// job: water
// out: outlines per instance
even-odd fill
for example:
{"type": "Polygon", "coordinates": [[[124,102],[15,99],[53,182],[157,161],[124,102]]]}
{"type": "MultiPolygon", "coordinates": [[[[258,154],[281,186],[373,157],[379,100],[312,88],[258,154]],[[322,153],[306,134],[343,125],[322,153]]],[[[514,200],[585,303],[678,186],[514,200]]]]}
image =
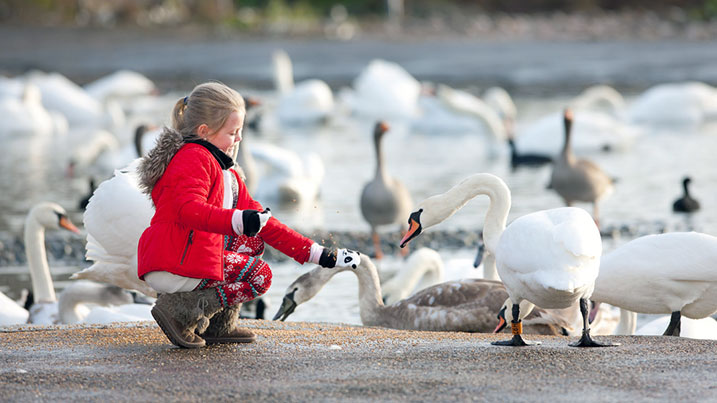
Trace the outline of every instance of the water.
{"type": "MultiPolygon", "coordinates": [[[[125,45],[115,56],[116,48],[103,47],[90,55],[82,48],[73,48],[72,57],[58,57],[52,52],[25,52],[23,46],[10,47],[0,58],[0,65],[11,70],[27,65],[51,65],[74,76],[96,76],[114,70],[119,65],[159,76],[172,74],[172,90],[151,113],[143,113],[116,134],[128,143],[135,123],[165,124],[172,101],[185,95],[186,83],[178,84],[177,77],[186,74],[198,81],[215,77],[233,83],[241,92],[260,96],[270,110],[275,96],[264,89],[271,76],[267,67],[272,49],[283,47],[295,58],[296,79],[316,76],[344,85],[374,56],[397,61],[418,76],[465,86],[499,82],[519,90],[515,95],[520,125],[563,107],[569,99],[566,93],[594,82],[616,82],[633,91],[661,81],[692,79],[714,80],[713,53],[708,42],[672,43],[564,43],[560,44],[435,42],[401,44],[365,42],[353,44],[291,41],[281,42],[243,41],[240,53],[226,48],[235,44],[221,43],[209,48],[203,43],[125,45]],[[214,56],[220,51],[226,62],[208,66],[184,55],[214,56]]],[[[603,229],[639,226],[646,232],[691,229],[717,235],[717,210],[712,208],[717,194],[714,153],[717,148],[717,126],[649,129],[628,150],[583,154],[619,180],[612,195],[599,204],[603,229]],[[680,180],[688,173],[693,179],[692,194],[702,202],[702,210],[688,217],[671,213],[672,201],[681,195],[680,180]]],[[[485,133],[429,134],[415,132],[400,121],[389,121],[393,128],[383,140],[388,172],[405,183],[416,202],[443,192],[470,174],[487,171],[503,178],[511,189],[513,202],[508,221],[537,210],[563,206],[557,195],[546,189],[551,168],[510,170],[506,149],[495,158],[489,158],[490,142],[485,133]]],[[[325,128],[277,129],[268,117],[268,131],[246,134],[248,144],[268,141],[303,154],[313,150],[321,156],[326,169],[319,202],[290,209],[268,203],[276,217],[300,231],[368,231],[359,211],[359,197],[363,184],[372,178],[375,167],[371,132],[374,120],[341,114],[334,117],[325,128]]],[[[88,172],[81,172],[73,180],[66,177],[69,139],[20,139],[3,139],[0,163],[0,235],[4,238],[21,236],[25,215],[34,202],[51,199],[66,207],[75,223],[82,224],[82,215],[76,204],[88,192],[88,172]]],[[[300,307],[290,320],[316,320],[359,324],[356,277],[343,273],[335,277],[315,299],[300,307]]],[[[441,225],[441,229],[481,230],[488,199],[478,197],[441,225]]],[[[270,314],[275,312],[287,285],[310,267],[271,262],[275,280],[268,294],[273,304],[270,314]]],[[[0,291],[28,286],[29,280],[19,267],[1,267],[0,291]]],[[[441,250],[444,260],[464,269],[474,251],[441,250]]],[[[61,289],[68,272],[87,266],[88,262],[63,262],[55,283],[61,289]]],[[[37,46],[45,50],[64,53],[68,50],[52,44],[50,36],[37,46]]],[[[618,236],[604,240],[606,252],[630,239],[618,236]]],[[[385,267],[398,265],[396,258],[388,256],[385,267]]],[[[74,130],[68,137],[80,137],[74,130]]]]}

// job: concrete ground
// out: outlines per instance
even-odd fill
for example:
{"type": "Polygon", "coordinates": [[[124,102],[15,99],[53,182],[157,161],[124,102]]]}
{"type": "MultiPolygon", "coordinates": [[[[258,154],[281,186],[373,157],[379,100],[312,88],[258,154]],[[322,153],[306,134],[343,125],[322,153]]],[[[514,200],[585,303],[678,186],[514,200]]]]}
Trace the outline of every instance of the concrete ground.
{"type": "Polygon", "coordinates": [[[517,348],[491,346],[490,341],[505,339],[507,335],[407,331],[333,324],[244,320],[242,325],[252,328],[259,336],[257,342],[247,345],[223,345],[194,350],[173,347],[153,322],[130,325],[89,326],[12,327],[0,329],[0,389],[3,401],[72,400],[121,401],[337,401],[461,401],[472,400],[503,401],[717,401],[717,342],[668,337],[600,337],[596,339],[623,343],[620,347],[585,349],[568,347],[569,338],[554,336],[531,336],[527,339],[541,341],[541,346],[517,348]]]}

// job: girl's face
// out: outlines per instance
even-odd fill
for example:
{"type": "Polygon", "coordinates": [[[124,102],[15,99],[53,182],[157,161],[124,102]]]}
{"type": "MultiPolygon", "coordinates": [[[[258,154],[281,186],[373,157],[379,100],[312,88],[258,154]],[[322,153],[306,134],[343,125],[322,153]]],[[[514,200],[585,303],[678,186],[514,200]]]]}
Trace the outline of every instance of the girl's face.
{"type": "MultiPolygon", "coordinates": [[[[234,144],[238,143],[242,138],[243,117],[238,111],[234,111],[229,116],[222,127],[212,133],[209,128],[203,129],[207,126],[205,125],[200,126],[199,131],[205,130],[209,132],[205,137],[211,143],[223,151],[228,154],[234,144]]],[[[203,133],[199,133],[201,137],[203,133]]]]}

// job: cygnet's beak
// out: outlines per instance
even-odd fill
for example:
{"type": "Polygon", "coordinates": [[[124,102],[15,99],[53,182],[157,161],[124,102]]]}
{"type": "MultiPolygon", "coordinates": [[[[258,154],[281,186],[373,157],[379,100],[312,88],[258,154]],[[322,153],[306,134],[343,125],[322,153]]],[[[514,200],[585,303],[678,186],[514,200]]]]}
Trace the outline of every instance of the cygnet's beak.
{"type": "Polygon", "coordinates": [[[283,298],[282,303],[278,311],[274,317],[273,316],[273,320],[277,320],[283,321],[292,313],[293,313],[297,305],[296,303],[290,295],[285,295],[283,298]]]}

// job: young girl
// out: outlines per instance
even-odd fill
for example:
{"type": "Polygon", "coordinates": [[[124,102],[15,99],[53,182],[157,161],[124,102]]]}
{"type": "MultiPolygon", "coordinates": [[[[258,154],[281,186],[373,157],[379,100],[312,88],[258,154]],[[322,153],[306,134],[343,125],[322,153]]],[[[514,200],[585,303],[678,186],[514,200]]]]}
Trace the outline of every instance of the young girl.
{"type": "Polygon", "coordinates": [[[165,128],[155,147],[141,163],[139,169],[141,186],[151,197],[156,209],[150,225],[141,236],[138,247],[138,275],[160,294],[151,313],[169,340],[179,346],[189,348],[203,347],[206,343],[251,342],[256,338],[251,331],[237,328],[239,310],[242,303],[263,295],[270,287],[272,274],[268,265],[260,259],[265,242],[300,263],[310,262],[329,267],[358,264],[358,253],[342,249],[337,251],[324,248],[281,223],[249,195],[244,183],[233,167],[232,154],[241,137],[245,114],[245,101],[236,91],[220,83],[210,82],[196,86],[190,95],[179,100],[172,111],[172,128],[165,128]]]}

